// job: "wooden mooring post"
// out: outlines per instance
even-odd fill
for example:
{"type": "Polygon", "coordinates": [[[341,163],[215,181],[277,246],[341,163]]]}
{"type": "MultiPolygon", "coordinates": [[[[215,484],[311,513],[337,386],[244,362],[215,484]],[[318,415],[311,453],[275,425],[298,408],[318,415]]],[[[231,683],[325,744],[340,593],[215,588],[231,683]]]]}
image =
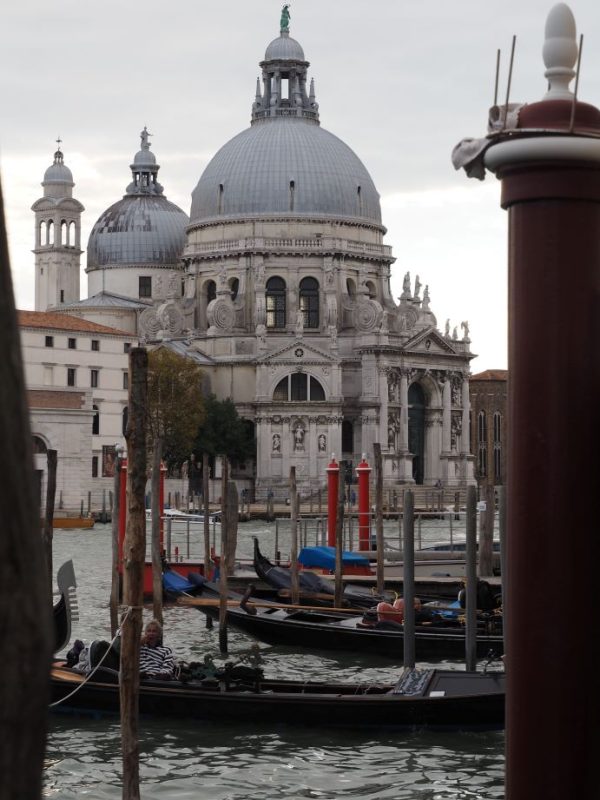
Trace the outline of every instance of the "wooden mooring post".
{"type": "Polygon", "coordinates": [[[48,589],[49,603],[52,599],[53,583],[53,524],[56,487],[57,465],[57,451],[50,448],[47,452],[47,480],[46,495],[45,514],[43,530],[43,539],[48,581],[48,589]]]}
{"type": "Polygon", "coordinates": [[[341,608],[343,591],[342,578],[343,562],[342,560],[345,500],[345,488],[344,479],[346,462],[340,459],[339,464],[339,474],[337,504],[337,512],[335,534],[335,574],[334,605],[341,608]]]}
{"type": "Polygon", "coordinates": [[[291,530],[290,560],[291,558],[291,595],[292,603],[297,604],[299,600],[298,552],[298,500],[296,480],[296,470],[295,466],[290,466],[290,508],[291,530]]]}
{"type": "Polygon", "coordinates": [[[375,512],[376,534],[377,559],[376,566],[377,593],[382,594],[384,591],[384,546],[383,523],[383,473],[381,449],[380,443],[374,443],[375,491],[375,512]]]}
{"type": "Polygon", "coordinates": [[[111,511],[111,588],[109,606],[111,634],[111,638],[115,636],[119,625],[118,615],[119,597],[119,525],[120,503],[121,459],[122,448],[117,448],[115,463],[113,482],[113,490],[112,495],[113,499],[111,511]]]}
{"type": "Polygon", "coordinates": [[[145,512],[147,385],[148,357],[146,348],[134,348],[130,351],[129,372],[129,416],[127,436],[128,447],[127,501],[128,509],[123,559],[123,590],[126,612],[122,627],[120,663],[120,695],[121,733],[123,764],[123,800],[139,800],[139,719],[138,708],[139,686],[139,655],[142,624],[143,590],[143,574],[145,558],[146,523],[145,512]]]}
{"type": "Polygon", "coordinates": [[[161,505],[161,493],[160,489],[161,477],[162,441],[161,436],[155,436],[154,443],[151,482],[151,541],[152,563],[152,579],[153,615],[162,627],[163,621],[163,609],[162,596],[163,592],[162,579],[161,527],[162,523],[161,516],[163,512],[161,505]]]}
{"type": "Polygon", "coordinates": [[[220,597],[219,614],[219,646],[221,654],[227,654],[228,650],[227,633],[227,596],[228,590],[227,559],[227,546],[228,526],[229,522],[228,517],[228,509],[227,496],[229,476],[229,466],[227,457],[223,457],[222,462],[221,495],[221,544],[219,578],[220,597]]]}

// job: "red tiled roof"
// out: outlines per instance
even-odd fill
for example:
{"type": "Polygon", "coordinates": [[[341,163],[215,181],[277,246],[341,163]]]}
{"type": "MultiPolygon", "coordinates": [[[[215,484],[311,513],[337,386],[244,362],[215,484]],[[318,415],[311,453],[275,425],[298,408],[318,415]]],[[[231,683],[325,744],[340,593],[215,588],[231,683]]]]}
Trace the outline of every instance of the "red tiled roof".
{"type": "Polygon", "coordinates": [[[110,334],[135,338],[133,334],[96,323],[88,321],[72,315],[54,312],[26,311],[17,311],[20,327],[47,329],[81,332],[110,334]]]}
{"type": "Polygon", "coordinates": [[[507,381],[508,377],[508,370],[496,369],[490,369],[470,376],[469,381],[507,381]]]}

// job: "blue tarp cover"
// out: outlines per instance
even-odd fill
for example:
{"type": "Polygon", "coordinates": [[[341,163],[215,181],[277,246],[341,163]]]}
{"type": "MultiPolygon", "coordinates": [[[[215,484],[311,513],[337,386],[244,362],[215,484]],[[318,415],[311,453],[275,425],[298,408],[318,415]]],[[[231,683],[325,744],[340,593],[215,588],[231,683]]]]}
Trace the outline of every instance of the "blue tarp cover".
{"type": "MultiPolygon", "coordinates": [[[[299,563],[306,567],[319,567],[324,569],[335,570],[335,548],[330,546],[321,546],[319,547],[306,547],[301,549],[298,556],[299,563]]],[[[347,551],[342,551],[342,564],[351,566],[369,567],[370,562],[365,556],[355,553],[347,551]]]]}
{"type": "Polygon", "coordinates": [[[191,582],[173,570],[168,571],[163,573],[163,586],[165,591],[173,593],[182,592],[190,592],[196,588],[195,584],[191,582]]]}

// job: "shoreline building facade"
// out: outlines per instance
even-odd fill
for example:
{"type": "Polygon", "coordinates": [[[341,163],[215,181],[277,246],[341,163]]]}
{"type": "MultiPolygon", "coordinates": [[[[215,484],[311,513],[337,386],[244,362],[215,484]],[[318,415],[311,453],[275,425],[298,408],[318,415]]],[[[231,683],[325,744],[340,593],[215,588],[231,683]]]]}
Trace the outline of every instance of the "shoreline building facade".
{"type": "Polygon", "coordinates": [[[256,459],[252,469],[254,497],[287,497],[290,466],[295,466],[299,491],[306,495],[323,486],[332,452],[356,466],[363,453],[372,461],[374,443],[381,443],[385,484],[464,486],[474,482],[470,441],[469,364],[472,358],[468,325],[440,331],[430,304],[429,287],[405,273],[401,295],[396,302],[389,287],[394,256],[385,241],[379,194],[365,166],[347,145],[320,125],[320,110],[302,46],[291,37],[286,18],[279,33],[266,49],[251,111],[251,126],[226,143],[209,162],[193,191],[190,217],[167,201],[157,180],[158,167],[145,128],[125,197],[103,213],[90,234],[87,258],[90,298],[65,302],[60,311],[134,333],[150,347],[166,344],[201,361],[215,396],[233,400],[241,416],[255,425],[256,459]]]}

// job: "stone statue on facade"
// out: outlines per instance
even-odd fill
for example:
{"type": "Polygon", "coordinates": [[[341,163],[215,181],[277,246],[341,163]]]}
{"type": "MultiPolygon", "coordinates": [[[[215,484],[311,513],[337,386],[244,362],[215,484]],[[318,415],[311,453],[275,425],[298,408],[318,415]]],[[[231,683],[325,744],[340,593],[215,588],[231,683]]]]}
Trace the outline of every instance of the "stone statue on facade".
{"type": "Polygon", "coordinates": [[[294,432],[294,449],[297,451],[304,451],[304,445],[305,431],[302,425],[298,425],[294,432]]]}
{"type": "Polygon", "coordinates": [[[463,332],[463,340],[468,341],[469,341],[469,325],[468,321],[464,321],[462,322],[461,323],[461,328],[463,332]]]}
{"type": "Polygon", "coordinates": [[[458,340],[458,335],[457,326],[455,326],[453,330],[453,332],[452,337],[454,341],[458,340]]]}
{"type": "Polygon", "coordinates": [[[273,434],[272,441],[272,452],[275,453],[280,453],[281,451],[281,438],[279,434],[273,434]]]}
{"type": "Polygon", "coordinates": [[[289,10],[289,4],[284,4],[282,9],[280,23],[280,27],[281,31],[285,31],[289,30],[289,23],[291,16],[289,10]]]}
{"type": "Polygon", "coordinates": [[[448,337],[450,336],[450,320],[449,317],[446,321],[445,326],[445,336],[448,337]]]}
{"type": "Polygon", "coordinates": [[[141,141],[141,149],[148,150],[150,146],[149,138],[152,134],[149,133],[145,125],[140,135],[141,141]]]}
{"type": "Polygon", "coordinates": [[[297,336],[302,336],[304,327],[304,314],[301,308],[298,308],[296,315],[295,331],[297,336]]]}
{"type": "Polygon", "coordinates": [[[318,448],[319,452],[325,452],[326,450],[327,443],[327,439],[325,434],[321,433],[318,437],[318,448]]]}
{"type": "Polygon", "coordinates": [[[422,284],[421,284],[419,276],[417,274],[415,282],[414,297],[415,301],[420,299],[420,292],[422,284]]]}

